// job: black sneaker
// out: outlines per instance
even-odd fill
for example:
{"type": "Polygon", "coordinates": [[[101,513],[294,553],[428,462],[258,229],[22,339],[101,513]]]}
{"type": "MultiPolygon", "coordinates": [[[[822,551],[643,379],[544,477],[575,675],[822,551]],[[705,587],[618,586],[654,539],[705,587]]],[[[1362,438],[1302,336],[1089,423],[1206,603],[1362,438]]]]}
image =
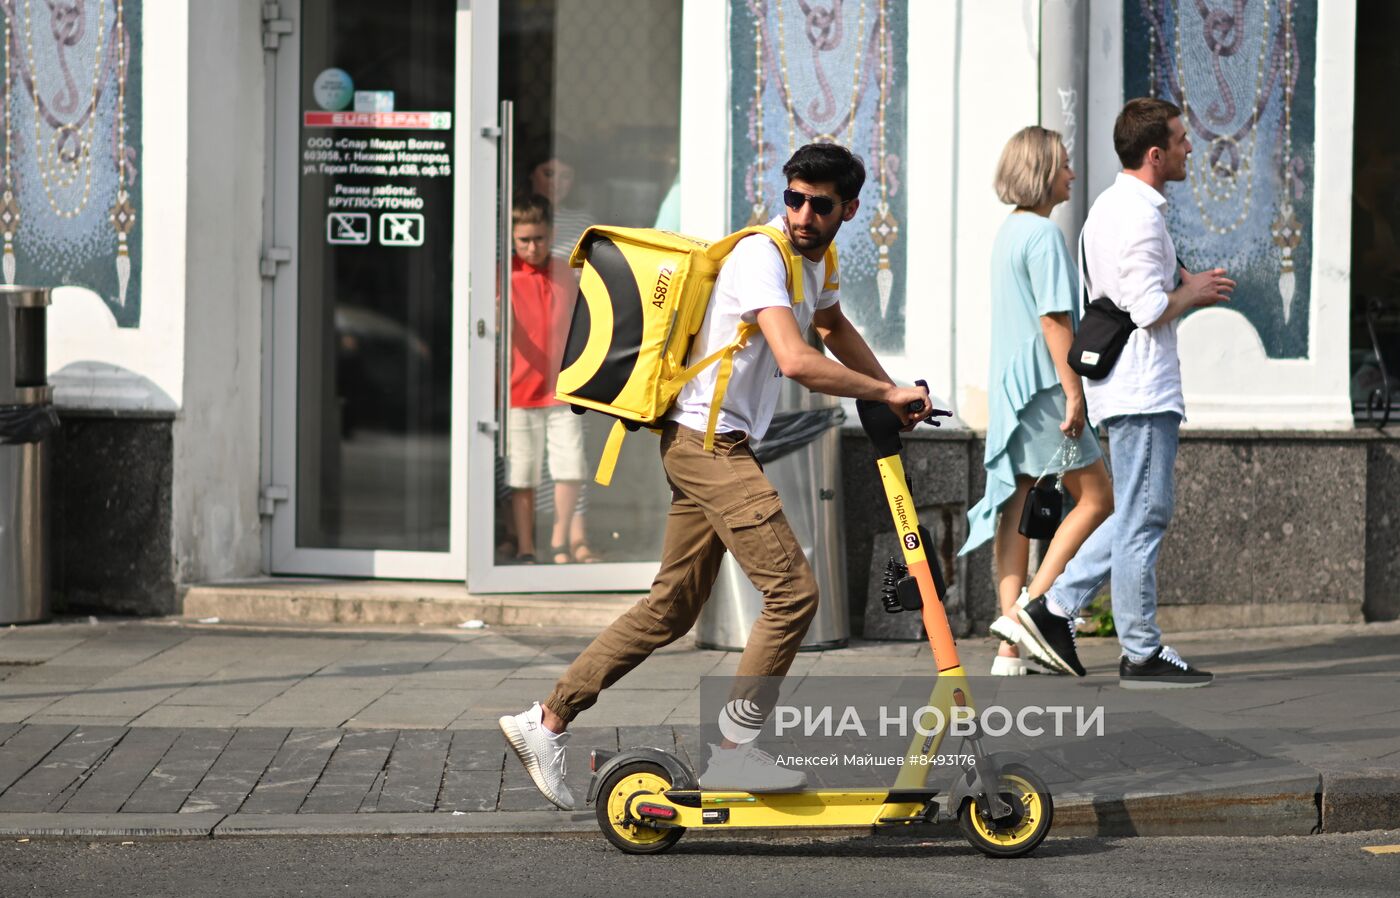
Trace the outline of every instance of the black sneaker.
{"type": "Polygon", "coordinates": [[[1142,663],[1134,663],[1125,656],[1120,660],[1120,684],[1122,688],[1143,690],[1181,688],[1195,688],[1209,685],[1214,681],[1211,673],[1194,668],[1185,661],[1170,646],[1161,646],[1152,656],[1142,663]]]}
{"type": "Polygon", "coordinates": [[[1038,597],[1022,605],[1018,601],[1017,617],[1025,632],[1023,644],[1029,649],[1035,659],[1055,669],[1081,677],[1087,674],[1078,657],[1076,643],[1076,627],[1073,621],[1055,614],[1049,607],[1044,597],[1038,597]]]}

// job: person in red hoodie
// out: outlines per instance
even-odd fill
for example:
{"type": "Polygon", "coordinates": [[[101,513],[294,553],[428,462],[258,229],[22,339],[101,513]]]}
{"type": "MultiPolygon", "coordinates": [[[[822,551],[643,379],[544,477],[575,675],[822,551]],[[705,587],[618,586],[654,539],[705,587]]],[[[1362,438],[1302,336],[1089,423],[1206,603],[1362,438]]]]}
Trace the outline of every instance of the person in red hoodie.
{"type": "Polygon", "coordinates": [[[512,342],[507,472],[517,543],[517,561],[534,562],[535,492],[540,483],[546,458],[554,485],[555,518],[552,527],[551,556],[567,556],[570,528],[585,474],[584,433],[581,418],[554,397],[577,283],[564,261],[551,255],[552,231],[550,203],[541,196],[518,199],[512,207],[512,236],[513,252],[511,272],[512,342]]]}

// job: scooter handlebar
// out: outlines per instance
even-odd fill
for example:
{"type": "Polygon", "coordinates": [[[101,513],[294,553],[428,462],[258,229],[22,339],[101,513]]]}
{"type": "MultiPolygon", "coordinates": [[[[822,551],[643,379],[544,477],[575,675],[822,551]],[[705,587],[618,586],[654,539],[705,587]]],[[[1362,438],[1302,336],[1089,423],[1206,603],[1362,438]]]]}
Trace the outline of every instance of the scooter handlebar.
{"type": "MultiPolygon", "coordinates": [[[[941,422],[935,419],[942,417],[952,417],[952,411],[934,408],[923,422],[935,427],[941,426],[941,422]]],[[[915,400],[906,407],[911,414],[917,414],[923,410],[924,404],[922,400],[915,400]]],[[[928,391],[928,384],[926,380],[920,379],[914,383],[928,391]]]]}
{"type": "MultiPolygon", "coordinates": [[[[879,456],[884,457],[898,454],[902,447],[899,435],[905,425],[887,403],[870,400],[856,400],[857,411],[863,428],[875,447],[879,456]]],[[[934,426],[941,426],[935,418],[951,416],[952,412],[935,408],[929,417],[924,420],[934,426]]],[[[923,410],[923,400],[916,400],[906,407],[911,414],[916,414],[923,410]]],[[[927,389],[927,381],[919,380],[917,384],[927,389]]]]}

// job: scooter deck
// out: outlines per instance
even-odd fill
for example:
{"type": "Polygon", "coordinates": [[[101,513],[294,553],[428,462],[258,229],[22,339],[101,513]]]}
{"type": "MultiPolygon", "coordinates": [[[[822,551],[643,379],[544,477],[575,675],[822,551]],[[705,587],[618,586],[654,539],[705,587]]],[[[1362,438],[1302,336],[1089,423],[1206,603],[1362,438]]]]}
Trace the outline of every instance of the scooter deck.
{"type": "MultiPolygon", "coordinates": [[[[735,828],[806,827],[845,827],[907,824],[927,821],[938,808],[932,805],[936,791],[893,793],[887,789],[866,790],[814,790],[799,792],[756,793],[732,791],[699,791],[673,790],[655,797],[655,802],[675,809],[676,815],[665,822],[681,827],[710,828],[724,826],[735,828]]],[[[632,802],[633,808],[646,803],[650,795],[632,802]]]]}

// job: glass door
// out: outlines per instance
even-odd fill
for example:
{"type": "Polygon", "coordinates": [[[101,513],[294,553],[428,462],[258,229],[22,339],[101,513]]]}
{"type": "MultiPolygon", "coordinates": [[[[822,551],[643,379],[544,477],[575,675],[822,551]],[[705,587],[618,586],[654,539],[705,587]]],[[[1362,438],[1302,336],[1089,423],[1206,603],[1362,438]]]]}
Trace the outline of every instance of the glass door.
{"type": "Polygon", "coordinates": [[[272,569],[275,573],[460,579],[466,563],[465,462],[467,251],[471,235],[465,219],[471,146],[462,120],[469,105],[471,17],[468,0],[306,0],[282,6],[294,28],[276,58],[274,241],[287,251],[273,290],[272,465],[272,569]]]}
{"type": "Polygon", "coordinates": [[[655,436],[643,430],[626,438],[611,487],[591,483],[611,421],[595,413],[577,416],[551,398],[578,284],[566,260],[583,230],[592,224],[678,229],[682,4],[637,0],[500,0],[474,3],[472,184],[488,185],[494,200],[471,205],[471,233],[496,237],[472,240],[469,471],[469,586],[474,592],[645,590],[655,573],[670,493],[660,466],[655,436]]]}

